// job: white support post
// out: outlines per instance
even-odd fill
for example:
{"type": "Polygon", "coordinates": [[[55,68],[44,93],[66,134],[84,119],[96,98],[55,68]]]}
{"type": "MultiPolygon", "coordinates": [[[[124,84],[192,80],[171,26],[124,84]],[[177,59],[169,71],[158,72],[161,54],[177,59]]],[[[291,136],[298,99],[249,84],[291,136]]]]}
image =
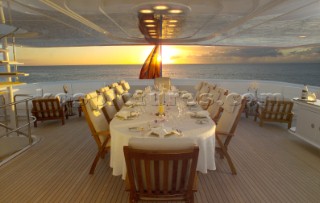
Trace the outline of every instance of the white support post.
{"type": "MultiPolygon", "coordinates": [[[[10,126],[12,127],[16,127],[16,122],[14,105],[11,105],[9,110],[10,122],[10,126]]],[[[11,102],[14,102],[13,94],[13,90],[12,86],[8,86],[7,89],[7,98],[11,104],[11,102]]],[[[3,9],[3,3],[4,2],[0,1],[0,13],[1,23],[3,24],[7,23],[6,22],[3,9]]],[[[7,50],[8,50],[7,36],[2,39],[2,49],[7,50]]],[[[10,51],[4,51],[3,53],[2,51],[4,61],[10,61],[9,52],[10,51]]],[[[10,71],[11,73],[10,64],[11,63],[7,63],[3,66],[5,67],[5,71],[9,73],[10,71]]],[[[7,82],[12,82],[12,81],[11,77],[7,77],[7,82]]]]}

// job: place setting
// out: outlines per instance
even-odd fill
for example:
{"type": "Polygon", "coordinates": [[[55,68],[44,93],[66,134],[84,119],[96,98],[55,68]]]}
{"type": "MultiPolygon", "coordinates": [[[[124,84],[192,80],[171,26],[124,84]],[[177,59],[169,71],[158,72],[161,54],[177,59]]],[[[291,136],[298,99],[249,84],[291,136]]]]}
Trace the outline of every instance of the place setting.
{"type": "Polygon", "coordinates": [[[120,112],[116,113],[115,117],[119,119],[120,120],[131,120],[136,118],[141,114],[137,111],[133,111],[121,110],[123,111],[118,111],[120,112]]]}
{"type": "Polygon", "coordinates": [[[182,131],[179,129],[174,128],[169,126],[167,126],[163,123],[164,122],[160,123],[156,120],[151,122],[128,127],[128,130],[131,132],[138,132],[142,133],[140,135],[144,137],[156,137],[160,138],[177,137],[182,137],[183,135],[182,131]]]}
{"type": "Polygon", "coordinates": [[[142,106],[146,105],[145,102],[141,101],[134,101],[131,100],[127,101],[124,105],[128,108],[134,108],[136,106],[142,106]]]}
{"type": "Polygon", "coordinates": [[[198,111],[190,111],[186,113],[191,116],[190,117],[190,118],[195,119],[196,119],[196,123],[199,124],[208,124],[209,122],[209,115],[208,111],[202,110],[198,111]]]}
{"type": "Polygon", "coordinates": [[[183,134],[181,130],[173,128],[169,126],[166,126],[162,124],[161,125],[157,125],[152,127],[150,125],[150,130],[145,133],[145,136],[152,137],[164,138],[173,137],[179,137],[183,136],[183,134]]]}

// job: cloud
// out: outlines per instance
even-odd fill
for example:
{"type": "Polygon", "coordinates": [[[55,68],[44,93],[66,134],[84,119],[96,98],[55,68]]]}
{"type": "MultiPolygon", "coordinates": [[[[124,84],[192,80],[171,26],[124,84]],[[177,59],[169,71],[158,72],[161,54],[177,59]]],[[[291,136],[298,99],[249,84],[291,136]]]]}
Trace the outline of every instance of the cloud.
{"type": "Polygon", "coordinates": [[[258,57],[277,57],[282,56],[282,53],[278,51],[279,50],[275,48],[263,47],[250,47],[248,48],[237,48],[230,50],[229,50],[224,54],[226,55],[234,57],[243,57],[247,58],[258,57]]]}
{"type": "Polygon", "coordinates": [[[293,49],[293,51],[289,52],[289,54],[296,55],[303,55],[316,54],[320,54],[320,47],[311,47],[309,48],[302,48],[298,49],[300,48],[293,49]]]}

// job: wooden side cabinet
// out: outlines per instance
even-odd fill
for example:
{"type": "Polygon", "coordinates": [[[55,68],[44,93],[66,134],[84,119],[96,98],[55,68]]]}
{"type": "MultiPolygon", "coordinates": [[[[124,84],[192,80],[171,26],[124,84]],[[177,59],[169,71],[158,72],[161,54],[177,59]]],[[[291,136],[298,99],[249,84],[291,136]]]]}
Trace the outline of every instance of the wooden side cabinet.
{"type": "Polygon", "coordinates": [[[297,119],[296,128],[294,134],[311,144],[319,148],[320,148],[320,99],[315,102],[306,102],[297,100],[293,100],[295,104],[296,106],[297,104],[297,113],[296,111],[297,119]]]}

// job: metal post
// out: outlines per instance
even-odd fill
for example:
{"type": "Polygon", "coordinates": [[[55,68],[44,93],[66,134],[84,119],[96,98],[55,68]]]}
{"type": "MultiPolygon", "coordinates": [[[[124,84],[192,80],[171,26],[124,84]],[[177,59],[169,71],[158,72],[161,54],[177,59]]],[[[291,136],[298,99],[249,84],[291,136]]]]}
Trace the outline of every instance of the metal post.
{"type": "MultiPolygon", "coordinates": [[[[9,61],[10,61],[9,53],[10,52],[6,51],[1,53],[3,53],[3,60],[9,62],[5,65],[6,72],[11,72],[9,61]]],[[[15,109],[13,105],[9,108],[11,126],[16,126],[15,123],[16,119],[15,118],[15,112],[14,114],[15,109]]],[[[10,103],[13,102],[14,102],[13,94],[13,90],[12,86],[8,86],[7,89],[7,96],[10,103]]],[[[4,24],[6,23],[4,14],[2,1],[0,1],[0,13],[1,23],[4,24]]],[[[8,49],[7,37],[4,37],[2,40],[2,48],[6,50],[8,49]]],[[[12,81],[11,77],[7,77],[7,82],[12,82],[12,81]]]]}

